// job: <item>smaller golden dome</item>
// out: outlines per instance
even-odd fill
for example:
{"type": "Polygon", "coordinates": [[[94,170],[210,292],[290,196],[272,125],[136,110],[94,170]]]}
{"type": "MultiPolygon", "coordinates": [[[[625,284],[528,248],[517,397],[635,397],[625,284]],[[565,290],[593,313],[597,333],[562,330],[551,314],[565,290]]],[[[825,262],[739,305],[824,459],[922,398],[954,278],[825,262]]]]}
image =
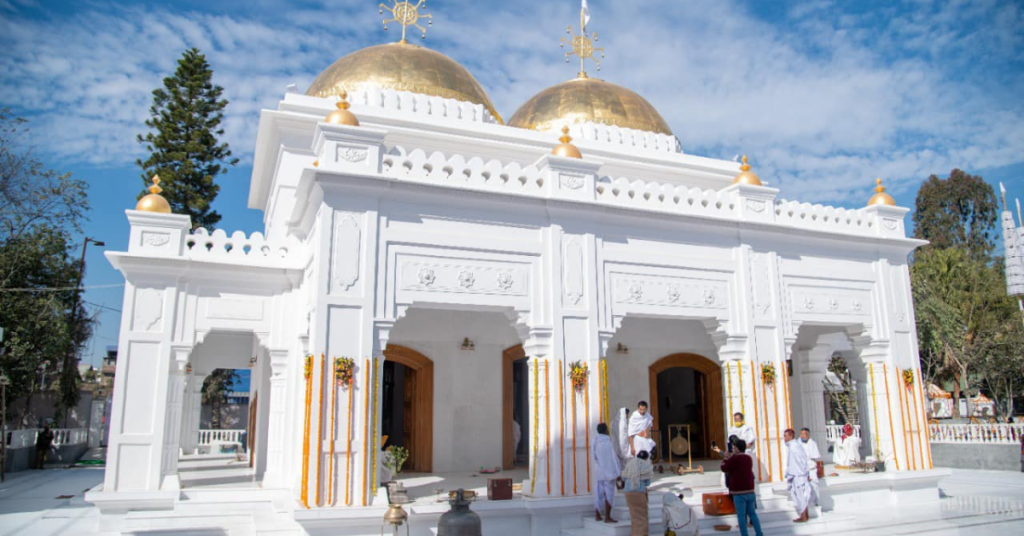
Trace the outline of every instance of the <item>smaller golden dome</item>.
{"type": "Polygon", "coordinates": [[[355,115],[349,110],[350,105],[347,101],[347,92],[341,89],[336,105],[337,109],[329,114],[324,121],[331,124],[354,126],[361,125],[355,115]]]}
{"type": "Polygon", "coordinates": [[[147,189],[150,193],[140,198],[134,210],[169,214],[172,212],[168,201],[160,194],[163,190],[159,187],[160,179],[158,175],[154,175],[152,179],[153,185],[147,189]]]}
{"type": "Polygon", "coordinates": [[[748,159],[745,154],[742,158],[742,164],[740,168],[741,172],[736,176],[732,182],[732,184],[744,184],[754,186],[761,186],[763,185],[758,176],[750,171],[752,168],[748,163],[748,159]]]}
{"type": "Polygon", "coordinates": [[[552,149],[551,154],[563,157],[581,159],[582,155],[578,147],[571,143],[572,139],[569,135],[569,126],[563,126],[561,130],[562,136],[558,139],[561,143],[552,149]]]}
{"type": "Polygon", "coordinates": [[[875,194],[871,197],[868,203],[868,206],[881,205],[896,206],[896,203],[893,197],[887,193],[885,193],[885,189],[882,185],[882,180],[877,177],[876,182],[875,194]]]}

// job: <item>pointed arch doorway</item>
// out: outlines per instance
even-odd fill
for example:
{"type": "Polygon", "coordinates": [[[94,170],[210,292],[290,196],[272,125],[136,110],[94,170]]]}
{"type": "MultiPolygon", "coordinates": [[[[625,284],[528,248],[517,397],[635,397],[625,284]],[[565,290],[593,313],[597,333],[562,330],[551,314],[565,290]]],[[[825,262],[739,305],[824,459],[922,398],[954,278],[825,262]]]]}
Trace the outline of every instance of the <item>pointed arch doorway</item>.
{"type": "Polygon", "coordinates": [[[666,356],[658,360],[649,367],[650,405],[655,428],[661,432],[662,437],[658,444],[665,445],[664,452],[668,451],[674,438],[669,437],[669,426],[675,424],[689,424],[691,428],[691,446],[694,458],[710,457],[711,441],[716,441],[719,446],[725,445],[725,418],[723,406],[722,375],[720,366],[710,359],[696,354],[680,353],[666,356]]]}
{"type": "Polygon", "coordinates": [[[402,470],[408,472],[432,472],[433,458],[434,365],[432,360],[413,349],[399,345],[389,344],[384,351],[385,358],[382,391],[382,435],[389,435],[388,444],[406,447],[409,452],[409,458],[402,470]]]}

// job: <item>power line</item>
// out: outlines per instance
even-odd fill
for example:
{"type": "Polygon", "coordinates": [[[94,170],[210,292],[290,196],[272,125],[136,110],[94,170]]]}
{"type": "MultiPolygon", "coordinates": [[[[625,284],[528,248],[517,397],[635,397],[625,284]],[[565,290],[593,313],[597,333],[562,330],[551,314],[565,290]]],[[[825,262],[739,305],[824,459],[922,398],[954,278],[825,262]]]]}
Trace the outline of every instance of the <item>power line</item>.
{"type": "Polygon", "coordinates": [[[97,307],[105,309],[115,312],[119,313],[123,312],[119,309],[85,300],[83,300],[84,303],[97,307]]]}
{"type": "Polygon", "coordinates": [[[10,288],[0,289],[0,292],[50,292],[69,291],[108,288],[123,287],[124,283],[119,284],[115,284],[95,285],[75,287],[49,287],[27,288],[10,288]]]}

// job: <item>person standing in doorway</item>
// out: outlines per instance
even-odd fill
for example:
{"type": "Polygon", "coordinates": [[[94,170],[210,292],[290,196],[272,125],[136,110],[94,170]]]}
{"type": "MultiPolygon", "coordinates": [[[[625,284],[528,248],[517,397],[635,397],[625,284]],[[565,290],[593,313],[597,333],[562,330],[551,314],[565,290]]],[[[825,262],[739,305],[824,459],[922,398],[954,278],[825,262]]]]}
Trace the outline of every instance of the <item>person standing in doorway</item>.
{"type": "Polygon", "coordinates": [[[613,447],[607,423],[598,423],[597,428],[597,434],[592,454],[592,458],[594,463],[596,484],[595,489],[595,520],[602,521],[602,511],[604,511],[604,523],[614,523],[618,522],[610,515],[614,503],[615,485],[622,472],[621,462],[613,447]]]}
{"type": "MultiPolygon", "coordinates": [[[[753,458],[747,454],[747,444],[745,440],[737,437],[732,446],[732,452],[725,454],[725,458],[720,467],[722,472],[727,475],[727,486],[737,512],[737,517],[741,536],[748,536],[747,526],[748,522],[753,525],[756,536],[763,536],[763,534],[756,511],[756,487],[753,469],[753,458]]],[[[712,449],[722,455],[721,449],[716,446],[712,449]]]]}
{"type": "Polygon", "coordinates": [[[45,425],[43,430],[38,433],[36,443],[36,469],[41,470],[45,468],[46,459],[55,436],[48,425],[45,425]]]}

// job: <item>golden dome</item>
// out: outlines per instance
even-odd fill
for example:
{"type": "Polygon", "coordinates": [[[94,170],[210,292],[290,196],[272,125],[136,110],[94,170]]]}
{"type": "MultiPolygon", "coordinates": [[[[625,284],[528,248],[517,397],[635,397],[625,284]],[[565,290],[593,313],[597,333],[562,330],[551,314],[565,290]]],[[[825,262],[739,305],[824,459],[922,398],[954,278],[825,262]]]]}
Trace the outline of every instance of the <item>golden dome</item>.
{"type": "Polygon", "coordinates": [[[578,147],[571,143],[572,139],[569,135],[569,130],[568,126],[563,126],[561,131],[563,135],[558,139],[561,143],[553,148],[550,154],[564,157],[581,159],[582,155],[578,147]]]}
{"type": "Polygon", "coordinates": [[[556,131],[564,125],[591,122],[649,132],[672,135],[669,126],[653,106],[641,96],[626,88],[598,79],[584,76],[544,89],[520,107],[508,121],[510,126],[541,131],[556,131]]]}
{"type": "Polygon", "coordinates": [[[327,97],[346,91],[351,92],[375,86],[385,89],[405,91],[483,105],[499,123],[501,119],[479,82],[462,66],[444,54],[422,47],[407,43],[399,42],[368,47],[344,56],[321,73],[313,82],[305,94],[312,96],[327,97]]]}
{"type": "Polygon", "coordinates": [[[748,159],[745,154],[742,158],[742,164],[740,168],[741,172],[733,179],[732,184],[744,184],[754,186],[762,186],[763,184],[757,175],[750,171],[751,167],[748,163],[748,159]]]}
{"type": "Polygon", "coordinates": [[[167,200],[159,194],[163,191],[159,186],[160,178],[155,174],[152,179],[153,185],[148,188],[149,193],[141,198],[137,203],[135,210],[140,211],[146,211],[160,213],[171,213],[171,208],[167,200]]]}
{"type": "Polygon", "coordinates": [[[882,185],[882,180],[879,178],[876,179],[876,189],[875,187],[876,194],[871,197],[868,203],[868,206],[881,205],[896,206],[896,203],[893,197],[887,193],[885,193],[885,189],[882,185]]]}
{"type": "Polygon", "coordinates": [[[336,104],[337,109],[324,118],[326,123],[353,126],[359,126],[359,122],[355,115],[349,110],[350,106],[347,100],[348,96],[346,91],[342,90],[338,96],[338,100],[336,104]]]}

